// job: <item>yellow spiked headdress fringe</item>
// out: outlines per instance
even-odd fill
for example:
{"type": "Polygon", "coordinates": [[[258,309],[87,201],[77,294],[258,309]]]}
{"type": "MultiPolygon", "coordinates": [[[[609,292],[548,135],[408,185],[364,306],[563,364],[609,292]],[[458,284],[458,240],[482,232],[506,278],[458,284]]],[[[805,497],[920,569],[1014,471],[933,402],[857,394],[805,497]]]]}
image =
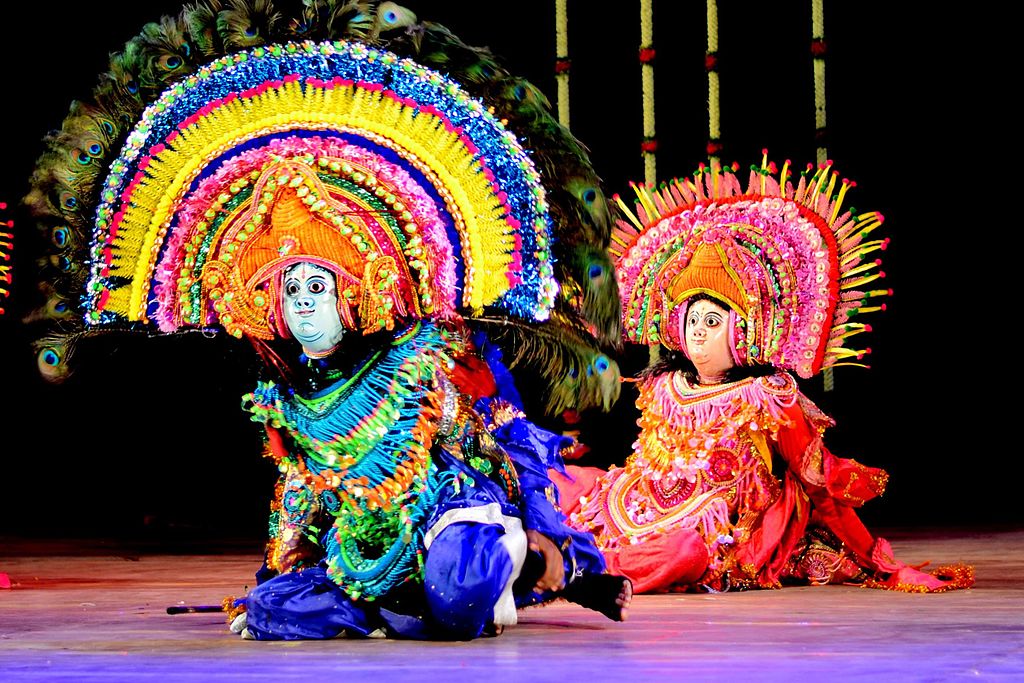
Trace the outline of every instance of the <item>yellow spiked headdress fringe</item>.
{"type": "Polygon", "coordinates": [[[888,240],[865,240],[883,220],[877,212],[855,215],[840,208],[851,182],[838,179],[830,164],[802,173],[795,185],[790,181],[788,161],[778,176],[765,157],[760,168],[753,168],[745,191],[731,169],[701,167],[693,179],[675,179],[657,189],[635,184],[636,215],[617,197],[630,222],[620,221],[612,245],[623,301],[623,321],[627,340],[683,349],[679,320],[690,297],[702,291],[717,297],[736,312],[736,330],[731,330],[736,357],[748,364],[765,364],[793,371],[805,379],[823,369],[861,358],[866,351],[846,347],[848,338],[871,327],[849,321],[854,314],[883,308],[865,306],[866,300],[889,292],[864,287],[885,274],[878,271],[879,260],[864,262],[864,256],[886,247],[888,240]]]}

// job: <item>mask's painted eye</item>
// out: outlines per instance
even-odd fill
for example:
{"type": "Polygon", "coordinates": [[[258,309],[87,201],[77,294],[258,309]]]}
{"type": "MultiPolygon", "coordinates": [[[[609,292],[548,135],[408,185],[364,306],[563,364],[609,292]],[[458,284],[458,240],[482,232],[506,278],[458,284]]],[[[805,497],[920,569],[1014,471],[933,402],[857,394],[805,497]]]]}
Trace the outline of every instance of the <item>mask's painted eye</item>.
{"type": "Polygon", "coordinates": [[[307,286],[309,291],[313,294],[320,294],[326,291],[326,284],[321,280],[316,279],[309,282],[307,286]]]}
{"type": "Polygon", "coordinates": [[[295,282],[288,282],[285,286],[285,294],[291,297],[297,296],[299,289],[299,285],[295,282]]]}

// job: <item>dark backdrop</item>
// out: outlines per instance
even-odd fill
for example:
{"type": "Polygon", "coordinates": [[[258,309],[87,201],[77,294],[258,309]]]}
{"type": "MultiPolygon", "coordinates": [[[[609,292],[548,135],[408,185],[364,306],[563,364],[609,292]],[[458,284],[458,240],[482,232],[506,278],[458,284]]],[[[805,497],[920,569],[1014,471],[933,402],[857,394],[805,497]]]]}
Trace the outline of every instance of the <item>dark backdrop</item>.
{"type": "MultiPolygon", "coordinates": [[[[1017,500],[1019,447],[1013,426],[1019,399],[996,388],[1014,386],[1013,288],[994,288],[1008,265],[1013,244],[993,239],[1014,230],[1013,212],[997,212],[996,157],[1002,153],[999,96],[983,37],[961,16],[935,11],[919,15],[892,2],[826,2],[828,150],[842,174],[859,182],[848,203],[885,213],[892,246],[883,256],[892,296],[886,313],[873,315],[871,370],[839,368],[834,393],[821,392],[820,379],[805,383],[806,391],[839,421],[825,441],[837,454],[887,468],[892,476],[888,493],[865,508],[864,519],[875,525],[1019,524],[1023,518],[1017,500]]],[[[14,294],[0,320],[0,534],[125,535],[184,539],[228,533],[255,539],[261,535],[274,471],[260,455],[260,430],[239,411],[239,397],[251,387],[248,351],[230,340],[201,338],[114,340],[91,351],[79,372],[64,386],[51,387],[38,380],[19,320],[34,268],[22,232],[14,294]]],[[[23,193],[43,134],[60,124],[71,98],[87,96],[108,56],[143,25],[178,6],[165,1],[141,3],[25,4],[2,15],[4,152],[0,197],[13,205],[23,193]]],[[[775,160],[813,161],[815,152],[809,2],[764,3],[719,0],[722,159],[756,164],[766,146],[775,160]]],[[[613,12],[581,0],[569,1],[573,131],[588,147],[608,193],[628,193],[628,180],[642,180],[638,2],[621,3],[613,12]]],[[[705,2],[655,2],[656,90],[660,178],[689,173],[703,159],[707,127],[705,2]]],[[[469,44],[490,46],[511,70],[532,80],[555,102],[553,3],[535,0],[506,3],[419,0],[405,3],[423,18],[444,23],[469,44]]],[[[635,410],[628,390],[611,415],[585,415],[582,435],[593,447],[592,462],[622,461],[635,435],[635,410]]],[[[638,368],[647,351],[633,348],[620,359],[627,370],[638,368]]]]}

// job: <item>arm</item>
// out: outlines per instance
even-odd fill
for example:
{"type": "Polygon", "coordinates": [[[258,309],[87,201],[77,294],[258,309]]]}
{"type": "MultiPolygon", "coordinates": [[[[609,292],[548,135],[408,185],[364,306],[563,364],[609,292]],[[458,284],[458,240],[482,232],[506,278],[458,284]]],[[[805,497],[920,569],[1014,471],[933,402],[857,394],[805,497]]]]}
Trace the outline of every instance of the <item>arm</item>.
{"type": "Polygon", "coordinates": [[[798,400],[786,410],[789,426],[780,428],[778,435],[778,450],[795,476],[805,485],[812,488],[825,489],[827,495],[844,505],[858,507],[867,501],[883,494],[889,477],[884,470],[863,465],[853,459],[839,458],[832,454],[823,444],[823,436],[825,429],[834,423],[807,398],[799,395],[798,400]]]}
{"type": "Polygon", "coordinates": [[[270,538],[267,549],[266,561],[268,569],[278,573],[286,573],[316,564],[324,553],[317,539],[321,530],[316,526],[321,512],[318,498],[309,485],[306,477],[299,469],[285,447],[281,433],[268,426],[268,453],[283,470],[276,486],[272,503],[269,525],[270,538]]]}
{"type": "Polygon", "coordinates": [[[832,422],[807,399],[801,396],[787,411],[791,426],[780,428],[777,439],[778,451],[789,467],[790,474],[811,500],[816,518],[830,529],[864,562],[871,566],[876,566],[872,559],[875,540],[853,509],[884,492],[887,475],[882,469],[867,467],[851,459],[838,458],[825,447],[822,440],[824,429],[832,422]]]}
{"type": "MultiPolygon", "coordinates": [[[[572,541],[572,532],[565,524],[565,518],[558,507],[557,489],[548,474],[549,468],[563,469],[559,450],[571,446],[572,440],[544,430],[529,422],[516,410],[513,417],[493,428],[492,433],[507,453],[517,472],[521,497],[520,504],[530,549],[543,559],[543,568],[534,587],[536,591],[557,590],[563,587],[565,580],[565,564],[572,541]]],[[[499,401],[497,407],[498,421],[509,415],[508,406],[501,406],[499,401]]]]}

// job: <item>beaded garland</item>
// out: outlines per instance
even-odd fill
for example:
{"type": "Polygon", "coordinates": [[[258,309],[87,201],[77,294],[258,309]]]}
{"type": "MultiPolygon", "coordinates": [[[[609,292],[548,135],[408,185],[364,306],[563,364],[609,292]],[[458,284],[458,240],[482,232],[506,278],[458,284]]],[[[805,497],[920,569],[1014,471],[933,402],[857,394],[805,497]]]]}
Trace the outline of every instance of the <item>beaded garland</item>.
{"type": "Polygon", "coordinates": [[[581,509],[570,517],[575,525],[594,534],[601,549],[614,549],[626,544],[636,544],[679,528],[693,528],[708,540],[711,560],[705,580],[729,569],[731,546],[746,541],[752,523],[780,494],[779,482],[772,475],[769,443],[779,430],[791,424],[786,412],[796,404],[799,394],[795,381],[785,372],[724,385],[704,387],[690,384],[681,373],[666,373],[641,386],[637,406],[641,411],[640,434],[632,455],[622,468],[611,468],[598,494],[581,501],[581,509]]]}
{"type": "Polygon", "coordinates": [[[184,198],[210,166],[218,166],[240,148],[257,146],[274,134],[308,131],[342,133],[350,140],[367,139],[374,148],[384,139],[401,165],[428,168],[438,184],[426,191],[444,196],[458,234],[451,244],[464,266],[460,307],[473,311],[495,304],[523,317],[546,320],[557,291],[550,256],[551,221],[538,172],[514,136],[479,101],[466,95],[455,82],[410,60],[355,42],[312,43],[307,42],[257,48],[222,57],[171,87],[144,113],[106,179],[95,223],[87,325],[129,320],[147,321],[153,280],[170,234],[183,228],[179,215],[184,198]]]}
{"type": "Polygon", "coordinates": [[[865,261],[864,256],[887,247],[888,239],[865,239],[883,220],[879,214],[843,212],[840,205],[852,183],[844,178],[839,185],[830,164],[802,173],[795,188],[788,180],[788,160],[776,180],[774,167],[765,157],[760,168],[752,168],[748,188],[744,192],[731,168],[701,167],[693,179],[676,179],[658,189],[636,185],[637,216],[619,199],[619,204],[633,224],[620,220],[611,244],[623,299],[623,320],[626,338],[639,343],[662,344],[681,351],[680,321],[688,294],[675,301],[666,294],[675,280],[685,273],[698,249],[711,246],[723,257],[722,265],[744,294],[733,335],[737,360],[742,364],[764,364],[793,371],[808,378],[827,366],[853,365],[869,351],[846,348],[847,339],[871,328],[867,325],[849,321],[853,315],[885,308],[866,305],[868,299],[889,294],[885,289],[868,290],[864,287],[882,276],[879,260],[865,261]]]}
{"type": "Polygon", "coordinates": [[[433,324],[421,323],[395,338],[390,348],[377,353],[349,379],[343,379],[307,398],[273,382],[263,383],[244,399],[252,420],[286,430],[297,449],[277,457],[280,470],[296,472],[306,487],[284,498],[283,504],[302,510],[307,495],[318,495],[335,520],[326,542],[328,574],[354,598],[373,599],[404,581],[417,578],[422,567],[421,547],[425,519],[443,488],[458,485],[453,475],[441,475],[432,463],[430,453],[443,401],[432,379],[449,367],[451,353],[458,352],[458,338],[433,324]]]}

